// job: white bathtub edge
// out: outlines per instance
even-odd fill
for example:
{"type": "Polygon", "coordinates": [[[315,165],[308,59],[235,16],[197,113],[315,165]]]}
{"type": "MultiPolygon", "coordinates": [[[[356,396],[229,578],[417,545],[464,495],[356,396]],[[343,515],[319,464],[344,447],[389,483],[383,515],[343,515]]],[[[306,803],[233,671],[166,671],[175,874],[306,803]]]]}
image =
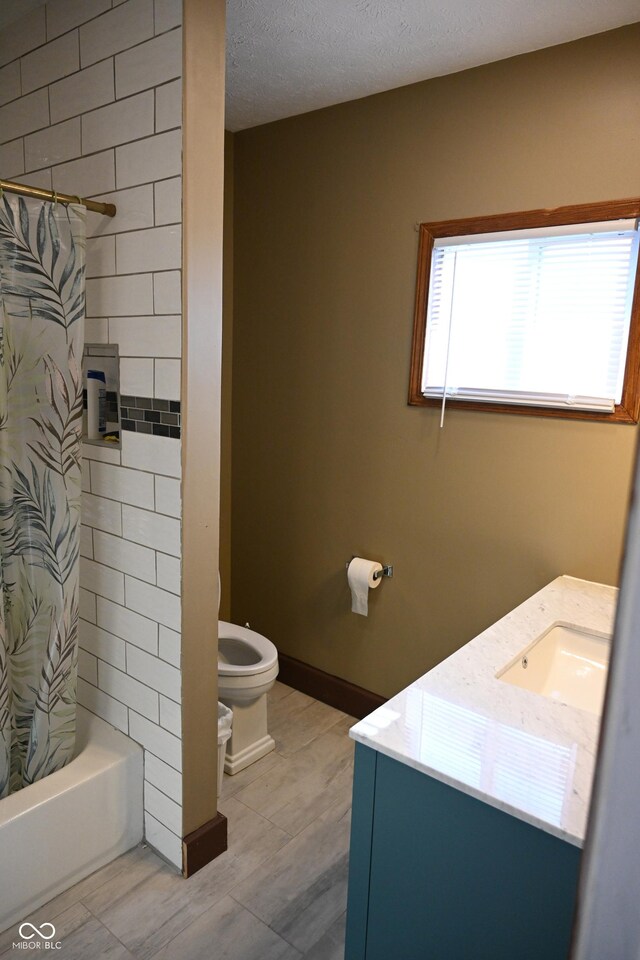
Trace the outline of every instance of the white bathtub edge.
{"type": "Polygon", "coordinates": [[[62,770],[0,802],[0,846],[4,868],[0,876],[0,932],[25,918],[32,911],[140,842],[143,836],[143,752],[140,746],[99,718],[78,707],[79,743],[84,744],[77,757],[62,770]]]}

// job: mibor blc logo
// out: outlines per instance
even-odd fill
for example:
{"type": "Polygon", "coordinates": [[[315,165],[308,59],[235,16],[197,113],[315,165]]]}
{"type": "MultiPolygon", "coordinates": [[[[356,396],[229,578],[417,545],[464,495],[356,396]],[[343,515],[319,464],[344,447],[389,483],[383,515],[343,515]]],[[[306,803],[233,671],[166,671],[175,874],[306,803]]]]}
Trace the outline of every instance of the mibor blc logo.
{"type": "Polygon", "coordinates": [[[31,950],[57,950],[61,949],[61,942],[54,940],[56,933],[54,925],[48,922],[43,923],[40,927],[36,926],[30,922],[26,921],[18,927],[18,932],[20,940],[12,944],[12,949],[31,950]]]}

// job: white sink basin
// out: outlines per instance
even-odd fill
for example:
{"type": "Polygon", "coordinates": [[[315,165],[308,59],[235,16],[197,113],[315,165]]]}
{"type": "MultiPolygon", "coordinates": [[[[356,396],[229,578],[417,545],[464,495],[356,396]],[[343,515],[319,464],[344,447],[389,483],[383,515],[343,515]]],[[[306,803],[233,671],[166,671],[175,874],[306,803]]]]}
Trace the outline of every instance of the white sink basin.
{"type": "Polygon", "coordinates": [[[504,681],[600,716],[603,701],[610,653],[610,636],[585,630],[565,623],[556,622],[533,643],[519,653],[517,657],[498,672],[495,677],[504,681]]]}

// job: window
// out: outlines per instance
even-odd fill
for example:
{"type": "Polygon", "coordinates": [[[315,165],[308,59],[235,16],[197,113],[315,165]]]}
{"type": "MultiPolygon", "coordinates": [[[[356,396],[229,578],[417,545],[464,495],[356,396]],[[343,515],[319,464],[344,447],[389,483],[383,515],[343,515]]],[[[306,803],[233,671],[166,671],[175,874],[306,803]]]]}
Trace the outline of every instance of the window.
{"type": "Polygon", "coordinates": [[[640,296],[637,278],[640,199],[421,225],[409,403],[423,405],[454,406],[508,412],[629,422],[639,421],[640,296]]]}

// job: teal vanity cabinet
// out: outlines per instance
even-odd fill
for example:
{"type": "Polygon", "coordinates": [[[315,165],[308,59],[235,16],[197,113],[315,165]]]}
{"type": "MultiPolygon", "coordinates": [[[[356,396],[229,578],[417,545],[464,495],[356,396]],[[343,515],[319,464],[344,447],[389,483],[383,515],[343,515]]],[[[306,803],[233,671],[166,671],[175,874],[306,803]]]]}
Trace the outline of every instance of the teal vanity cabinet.
{"type": "Polygon", "coordinates": [[[345,960],[567,960],[580,860],[580,848],[371,748],[356,743],[345,960]]]}
{"type": "Polygon", "coordinates": [[[351,734],[356,744],[345,960],[568,960],[582,846],[585,835],[600,723],[599,706],[590,687],[572,699],[585,672],[580,662],[566,672],[574,686],[547,695],[532,684],[505,682],[504,673],[521,660],[557,624],[595,635],[602,643],[612,634],[617,592],[615,588],[561,575],[352,727],[351,734]]]}

